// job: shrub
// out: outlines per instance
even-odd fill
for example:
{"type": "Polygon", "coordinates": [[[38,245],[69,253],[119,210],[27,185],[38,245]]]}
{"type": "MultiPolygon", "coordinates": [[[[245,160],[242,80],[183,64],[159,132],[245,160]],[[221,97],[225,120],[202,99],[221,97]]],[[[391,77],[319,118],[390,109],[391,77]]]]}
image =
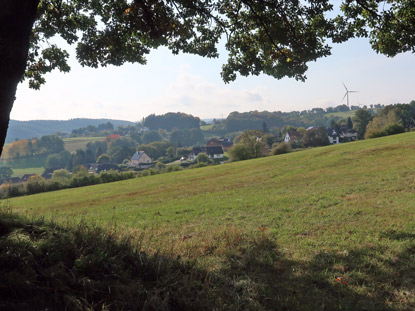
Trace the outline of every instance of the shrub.
{"type": "Polygon", "coordinates": [[[197,155],[196,160],[198,164],[202,163],[206,163],[207,164],[211,163],[211,161],[209,157],[206,153],[202,152],[197,155]]]}
{"type": "Polygon", "coordinates": [[[43,192],[44,192],[46,188],[45,185],[45,180],[42,176],[36,175],[29,177],[28,181],[26,183],[26,189],[27,193],[32,194],[43,192]]]}
{"type": "Polygon", "coordinates": [[[289,143],[281,143],[277,145],[272,149],[272,154],[275,155],[283,154],[288,153],[292,151],[291,146],[289,143]]]}
{"type": "Polygon", "coordinates": [[[73,187],[79,187],[97,184],[102,182],[101,181],[100,177],[93,174],[89,174],[87,171],[81,170],[73,176],[72,181],[71,179],[70,186],[73,187]]]}
{"type": "Polygon", "coordinates": [[[25,188],[23,184],[11,184],[5,183],[0,186],[0,198],[2,199],[14,197],[19,196],[25,194],[25,188]]]}
{"type": "Polygon", "coordinates": [[[237,161],[250,159],[254,158],[254,156],[252,152],[248,146],[244,144],[238,143],[239,144],[234,144],[229,150],[228,152],[230,157],[232,161],[237,161]]]}
{"type": "Polygon", "coordinates": [[[60,170],[55,170],[52,174],[52,180],[58,182],[62,184],[68,184],[70,181],[72,177],[71,173],[70,173],[65,169],[58,169],[60,170]]]}
{"type": "Polygon", "coordinates": [[[159,170],[163,170],[166,166],[166,165],[159,161],[158,161],[155,166],[155,169],[159,170]]]}
{"type": "Polygon", "coordinates": [[[101,178],[101,182],[105,183],[117,181],[121,180],[121,176],[120,175],[117,171],[113,170],[108,170],[110,171],[102,172],[99,175],[100,180],[101,178]]]}

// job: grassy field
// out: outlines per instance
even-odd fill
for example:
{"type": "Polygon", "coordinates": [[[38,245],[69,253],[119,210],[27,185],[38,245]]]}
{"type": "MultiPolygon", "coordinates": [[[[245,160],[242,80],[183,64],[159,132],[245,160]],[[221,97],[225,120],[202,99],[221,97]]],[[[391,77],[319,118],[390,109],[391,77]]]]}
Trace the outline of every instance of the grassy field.
{"type": "Polygon", "coordinates": [[[75,137],[71,138],[65,138],[63,139],[65,146],[65,150],[69,151],[70,153],[74,153],[78,149],[84,149],[89,142],[102,141],[104,141],[105,137],[75,137]]]}
{"type": "Polygon", "coordinates": [[[41,175],[44,171],[45,169],[42,167],[36,167],[32,168],[16,169],[13,169],[13,177],[20,177],[20,178],[26,174],[34,174],[41,175]]]}
{"type": "Polygon", "coordinates": [[[206,131],[211,129],[213,128],[213,124],[208,124],[210,125],[204,125],[200,126],[200,128],[202,131],[206,131]]]}
{"type": "Polygon", "coordinates": [[[120,235],[127,235],[138,242],[141,249],[149,254],[162,253],[169,257],[193,261],[212,278],[200,285],[203,293],[207,292],[219,299],[216,309],[243,310],[415,310],[415,304],[415,161],[415,132],[370,140],[312,149],[294,153],[217,166],[146,177],[113,183],[16,198],[7,201],[7,206],[20,214],[43,217],[65,225],[80,223],[96,224],[120,235]],[[223,290],[227,295],[218,294],[216,290],[223,290]]]}
{"type": "Polygon", "coordinates": [[[328,113],[323,116],[325,116],[329,118],[332,117],[339,117],[343,119],[347,119],[349,117],[353,118],[354,115],[356,111],[346,111],[342,112],[328,113]]]}

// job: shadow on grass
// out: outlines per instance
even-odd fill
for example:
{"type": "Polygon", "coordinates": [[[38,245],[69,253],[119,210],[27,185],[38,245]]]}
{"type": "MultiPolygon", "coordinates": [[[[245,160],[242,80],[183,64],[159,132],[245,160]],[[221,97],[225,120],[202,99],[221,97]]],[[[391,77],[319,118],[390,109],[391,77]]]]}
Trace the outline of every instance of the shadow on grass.
{"type": "Polygon", "coordinates": [[[415,246],[410,247],[392,258],[385,257],[383,249],[371,247],[358,248],[340,253],[320,253],[310,261],[296,262],[288,259],[278,251],[276,243],[265,233],[242,240],[238,244],[228,248],[218,257],[221,263],[217,269],[212,271],[202,268],[197,263],[159,254],[148,255],[132,247],[129,240],[119,241],[103,230],[80,225],[72,230],[37,221],[28,221],[11,214],[0,214],[0,310],[101,310],[413,310],[415,306],[414,300],[415,268],[415,246]]]}

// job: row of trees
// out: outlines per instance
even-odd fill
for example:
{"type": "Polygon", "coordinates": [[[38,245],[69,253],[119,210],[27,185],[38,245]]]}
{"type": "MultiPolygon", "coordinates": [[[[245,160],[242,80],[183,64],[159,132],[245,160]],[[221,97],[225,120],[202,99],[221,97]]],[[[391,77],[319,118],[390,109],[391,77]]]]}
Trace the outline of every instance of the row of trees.
{"type": "Polygon", "coordinates": [[[167,113],[163,115],[158,115],[152,114],[143,119],[142,125],[152,130],[164,129],[168,131],[173,131],[173,129],[181,130],[182,129],[189,129],[200,128],[200,119],[189,114],[183,113],[177,112],[179,113],[167,113]]]}
{"type": "Polygon", "coordinates": [[[401,133],[415,128],[415,101],[412,101],[408,104],[398,104],[384,107],[379,114],[375,116],[368,122],[365,135],[366,138],[372,138],[389,135],[401,133]]]}
{"type": "MultiPolygon", "coordinates": [[[[342,117],[327,115],[329,109],[330,112],[349,111],[349,108],[345,105],[341,105],[339,106],[325,109],[321,108],[314,108],[310,110],[301,111],[283,112],[254,111],[241,113],[242,112],[232,112],[221,124],[214,126],[214,130],[226,133],[246,130],[250,129],[255,130],[263,129],[264,122],[270,130],[275,127],[282,128],[287,125],[295,127],[302,127],[307,128],[311,126],[330,126],[332,120],[336,121],[340,121],[342,117]]],[[[353,109],[357,111],[359,109],[353,109]]]]}
{"type": "Polygon", "coordinates": [[[107,133],[114,130],[114,126],[111,122],[107,122],[107,123],[100,124],[97,126],[90,125],[86,127],[77,129],[75,129],[71,132],[72,136],[103,136],[103,133],[107,133]]]}
{"type": "Polygon", "coordinates": [[[2,157],[6,159],[15,159],[23,157],[27,157],[41,155],[45,155],[54,153],[58,153],[64,150],[64,143],[62,139],[57,136],[53,135],[48,135],[40,137],[42,139],[24,140],[19,140],[12,143],[4,147],[2,157]]]}

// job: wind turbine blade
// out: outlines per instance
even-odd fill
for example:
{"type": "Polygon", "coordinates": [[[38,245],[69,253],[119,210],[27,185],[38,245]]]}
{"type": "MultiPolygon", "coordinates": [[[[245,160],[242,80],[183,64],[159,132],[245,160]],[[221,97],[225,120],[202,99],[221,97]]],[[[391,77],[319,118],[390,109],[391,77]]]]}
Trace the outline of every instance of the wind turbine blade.
{"type": "Polygon", "coordinates": [[[348,92],[346,92],[342,100],[342,103],[348,94],[348,92]]]}
{"type": "Polygon", "coordinates": [[[350,93],[358,92],[360,91],[347,91],[350,93]]]}
{"type": "Polygon", "coordinates": [[[344,83],[343,81],[342,83],[344,86],[347,92],[348,92],[348,90],[345,84],[344,83]]]}

